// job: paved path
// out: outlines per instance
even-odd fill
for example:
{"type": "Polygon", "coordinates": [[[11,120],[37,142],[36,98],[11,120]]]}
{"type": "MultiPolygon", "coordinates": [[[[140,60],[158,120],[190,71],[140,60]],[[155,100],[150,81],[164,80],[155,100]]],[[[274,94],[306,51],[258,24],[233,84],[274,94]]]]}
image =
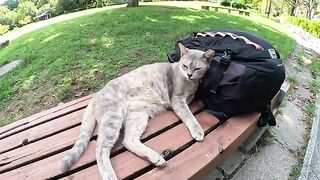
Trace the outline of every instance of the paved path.
{"type": "Polygon", "coordinates": [[[96,8],[80,11],[63,15],[62,15],[45,20],[26,25],[16,30],[9,32],[2,36],[0,36],[0,42],[7,40],[9,40],[11,41],[25,34],[41,28],[49,25],[52,24],[63,21],[68,20],[87,15],[92,14],[99,12],[105,11],[106,10],[124,7],[127,5],[114,5],[112,6],[108,6],[100,8],[96,8]]]}
{"type": "Polygon", "coordinates": [[[13,61],[7,64],[0,67],[0,76],[1,76],[9,72],[18,65],[19,65],[21,61],[20,60],[16,60],[14,61],[13,61]]]}

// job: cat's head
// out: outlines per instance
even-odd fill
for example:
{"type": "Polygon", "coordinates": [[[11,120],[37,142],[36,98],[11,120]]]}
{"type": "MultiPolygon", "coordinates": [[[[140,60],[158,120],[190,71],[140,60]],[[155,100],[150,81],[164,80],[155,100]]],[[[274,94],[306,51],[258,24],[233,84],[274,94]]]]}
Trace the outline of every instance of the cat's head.
{"type": "Polygon", "coordinates": [[[214,50],[209,50],[205,52],[199,50],[189,49],[185,48],[180,42],[179,45],[178,43],[180,50],[181,54],[181,57],[179,61],[179,68],[183,75],[187,80],[197,80],[201,79],[209,68],[211,60],[215,54],[214,50]]]}

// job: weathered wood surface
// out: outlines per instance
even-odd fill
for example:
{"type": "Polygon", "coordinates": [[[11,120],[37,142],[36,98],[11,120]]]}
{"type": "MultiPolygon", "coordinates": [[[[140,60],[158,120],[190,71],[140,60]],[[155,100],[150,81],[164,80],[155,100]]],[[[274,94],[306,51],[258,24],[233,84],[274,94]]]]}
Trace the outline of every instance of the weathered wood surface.
{"type": "MultiPolygon", "coordinates": [[[[205,141],[201,142],[197,142],[191,137],[189,132],[186,127],[172,111],[168,111],[161,115],[149,121],[148,127],[142,138],[142,142],[161,154],[165,150],[170,150],[170,155],[164,158],[169,162],[164,168],[158,168],[123,148],[121,144],[112,150],[111,161],[120,179],[170,179],[174,178],[183,179],[187,178],[196,179],[207,173],[207,171],[221,161],[229,152],[238,147],[241,142],[252,132],[259,116],[258,112],[244,116],[232,118],[222,125],[218,121],[215,117],[201,110],[201,106],[196,103],[192,103],[190,108],[206,133],[205,141]]],[[[87,149],[78,162],[74,164],[69,172],[62,174],[59,169],[59,164],[61,160],[74,143],[79,132],[82,116],[84,109],[92,97],[92,95],[90,95],[29,117],[17,122],[4,127],[0,128],[0,179],[46,179],[51,178],[55,179],[59,178],[80,179],[100,179],[95,159],[96,134],[97,134],[96,128],[92,139],[87,149]]]]}

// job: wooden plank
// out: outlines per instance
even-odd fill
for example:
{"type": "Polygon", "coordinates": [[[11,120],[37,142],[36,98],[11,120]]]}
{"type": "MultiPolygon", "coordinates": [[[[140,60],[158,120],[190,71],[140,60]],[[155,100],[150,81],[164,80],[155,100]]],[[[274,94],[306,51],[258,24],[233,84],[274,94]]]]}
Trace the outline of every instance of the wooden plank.
{"type": "Polygon", "coordinates": [[[220,163],[228,154],[228,153],[234,149],[244,141],[250,134],[256,126],[256,122],[260,115],[259,113],[253,113],[248,115],[237,117],[232,118],[224,124],[213,131],[206,136],[203,142],[196,143],[187,149],[168,161],[167,165],[163,168],[156,168],[152,170],[137,178],[137,179],[141,180],[158,179],[164,180],[166,179],[170,180],[175,179],[201,179],[202,176],[207,173],[220,163]]]}
{"type": "MultiPolygon", "coordinates": [[[[0,179],[44,179],[56,176],[60,174],[59,163],[68,151],[65,151],[58,154],[52,156],[45,159],[40,160],[22,167],[7,172],[0,175],[0,179]],[[48,173],[48,167],[51,170],[48,173]]],[[[156,133],[164,128],[166,128],[179,121],[179,119],[173,112],[169,111],[155,118],[149,122],[149,125],[143,137],[146,138],[156,133]]],[[[71,169],[74,169],[84,165],[95,161],[95,141],[89,143],[90,148],[87,149],[84,154],[79,160],[79,161],[72,166],[71,169]]],[[[50,142],[53,140],[47,141],[44,138],[40,145],[35,145],[36,149],[32,148],[32,145],[37,143],[30,144],[31,153],[38,150],[37,154],[32,154],[28,159],[38,157],[40,153],[38,148],[43,148],[42,152],[46,151],[47,146],[50,146],[50,142]]],[[[200,106],[194,103],[189,108],[194,112],[200,109],[200,106]]],[[[76,136],[73,131],[73,137],[75,141],[76,136]]],[[[64,142],[66,137],[60,137],[64,142]]],[[[22,153],[22,161],[25,160],[22,153]]],[[[54,138],[57,142],[60,139],[54,138]]],[[[18,152],[21,148],[17,149],[17,153],[18,152]]],[[[60,144],[56,144],[61,148],[60,144]]],[[[54,148],[50,150],[55,150],[54,148]]],[[[72,141],[72,138],[69,139],[72,141]]],[[[120,149],[121,147],[117,148],[120,149]]]]}
{"type": "Polygon", "coordinates": [[[73,145],[79,132],[80,126],[76,126],[76,127],[47,138],[41,140],[26,146],[24,146],[2,154],[0,156],[0,173],[2,173],[24,165],[28,163],[49,155],[54,153],[69,146],[73,145]]]}
{"type": "MultiPolygon", "coordinates": [[[[80,126],[75,127],[67,130],[57,134],[41,140],[26,146],[21,147],[5,153],[0,154],[0,173],[5,172],[12,169],[16,167],[22,166],[29,162],[35,161],[55,152],[63,150],[73,145],[79,132],[80,126]]],[[[145,138],[150,136],[158,132],[159,130],[164,129],[179,121],[179,118],[171,111],[167,111],[161,115],[151,120],[148,125],[147,129],[143,136],[145,138]]],[[[195,103],[190,105],[191,112],[195,112],[201,108],[195,103]]],[[[94,134],[95,136],[97,132],[96,127],[94,134]]]]}
{"type": "Polygon", "coordinates": [[[64,129],[68,129],[78,124],[80,124],[82,116],[84,109],[77,111],[48,122],[21,132],[14,135],[1,140],[0,153],[2,153],[29,143],[34,142],[48,136],[53,135],[53,134],[63,130],[64,129]]]}
{"type": "Polygon", "coordinates": [[[51,120],[61,116],[65,115],[78,109],[81,109],[86,107],[88,103],[91,99],[93,95],[90,95],[79,99],[56,107],[39,113],[13,123],[6,126],[0,128],[0,139],[10,136],[14,134],[25,130],[32,127],[36,126],[40,124],[51,120]]]}
{"type": "MultiPolygon", "coordinates": [[[[147,146],[160,153],[164,150],[169,149],[174,153],[178,151],[183,146],[193,141],[192,137],[184,124],[181,124],[169,130],[150,140],[145,143],[147,146]]],[[[111,161],[119,179],[127,178],[134,173],[147,167],[151,165],[149,161],[141,159],[141,158],[128,151],[120,154],[112,158],[111,161]]],[[[101,179],[98,170],[97,165],[96,165],[89,168],[76,173],[67,177],[70,179],[101,179]]],[[[217,124],[218,120],[213,116],[205,112],[203,112],[195,116],[201,125],[204,130],[207,130],[217,124]]]]}
{"type": "MultiPolygon", "coordinates": [[[[60,174],[60,169],[59,171],[60,163],[60,162],[67,153],[69,151],[65,151],[63,152],[55,155],[28,165],[29,166],[24,166],[15,170],[0,174],[0,179],[7,180],[22,180],[20,179],[26,180],[45,179],[56,176],[56,175],[60,174]]],[[[96,143],[95,141],[91,141],[83,155],[76,164],[76,166],[87,164],[87,162],[94,160],[95,149],[96,143]]]]}

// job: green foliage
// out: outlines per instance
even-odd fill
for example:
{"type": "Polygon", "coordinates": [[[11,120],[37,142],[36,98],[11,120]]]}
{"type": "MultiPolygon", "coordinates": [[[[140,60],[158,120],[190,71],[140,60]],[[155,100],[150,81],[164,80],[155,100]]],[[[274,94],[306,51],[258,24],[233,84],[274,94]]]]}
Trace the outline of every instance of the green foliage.
{"type": "Polygon", "coordinates": [[[311,92],[316,93],[318,93],[320,89],[320,82],[318,80],[314,79],[310,81],[309,85],[311,89],[311,92]]]}
{"type": "Polygon", "coordinates": [[[311,59],[312,63],[311,64],[311,71],[314,76],[316,76],[320,77],[320,62],[319,58],[318,58],[315,56],[314,55],[311,59]]]}
{"type": "Polygon", "coordinates": [[[19,25],[23,26],[24,25],[28,24],[32,22],[32,17],[29,15],[26,16],[22,19],[21,19],[18,21],[19,25]]]}
{"type": "Polygon", "coordinates": [[[6,25],[0,24],[0,35],[5,34],[7,31],[8,33],[9,27],[9,25],[6,25]]]}
{"type": "Polygon", "coordinates": [[[21,0],[9,0],[5,1],[2,5],[9,8],[11,10],[12,10],[18,7],[18,5],[20,1],[21,0]]]}
{"type": "Polygon", "coordinates": [[[54,12],[53,10],[54,8],[49,4],[45,4],[39,8],[37,15],[39,15],[47,11],[54,12]]]}
{"type": "Polygon", "coordinates": [[[319,38],[320,38],[320,22],[313,21],[303,18],[299,17],[287,16],[287,21],[295,25],[302,27],[305,31],[309,32],[315,36],[319,38]]]}
{"type": "Polygon", "coordinates": [[[288,179],[292,180],[290,179],[294,180],[293,179],[297,180],[299,177],[302,169],[302,165],[304,164],[300,163],[297,163],[299,164],[294,165],[291,167],[291,171],[289,175],[291,177],[288,179]]]}
{"type": "Polygon", "coordinates": [[[107,5],[111,3],[120,3],[120,0],[6,0],[0,8],[0,24],[2,24],[2,32],[7,32],[4,27],[9,26],[9,31],[16,27],[20,27],[34,21],[34,17],[43,13],[49,11],[51,16],[56,16],[61,14],[94,7],[102,7],[107,5]]]}
{"type": "Polygon", "coordinates": [[[34,3],[30,1],[25,1],[21,3],[20,3],[17,8],[16,11],[18,15],[19,20],[24,19],[24,17],[29,16],[34,17],[37,13],[37,9],[34,3]]]}
{"type": "Polygon", "coordinates": [[[251,3],[251,8],[254,9],[258,10],[259,8],[260,3],[261,5],[261,0],[253,0],[251,1],[252,5],[251,3]]]}
{"type": "Polygon", "coordinates": [[[238,9],[247,9],[247,6],[245,4],[234,2],[236,3],[232,3],[232,7],[238,9]]]}
{"type": "Polygon", "coordinates": [[[231,6],[231,2],[227,0],[222,0],[224,1],[221,1],[220,5],[225,6],[231,6]]]}
{"type": "Polygon", "coordinates": [[[18,19],[17,21],[17,13],[14,11],[10,11],[7,7],[3,6],[0,6],[0,24],[4,25],[8,25],[9,27],[9,29],[13,29],[13,28],[17,23],[18,19]]]}

